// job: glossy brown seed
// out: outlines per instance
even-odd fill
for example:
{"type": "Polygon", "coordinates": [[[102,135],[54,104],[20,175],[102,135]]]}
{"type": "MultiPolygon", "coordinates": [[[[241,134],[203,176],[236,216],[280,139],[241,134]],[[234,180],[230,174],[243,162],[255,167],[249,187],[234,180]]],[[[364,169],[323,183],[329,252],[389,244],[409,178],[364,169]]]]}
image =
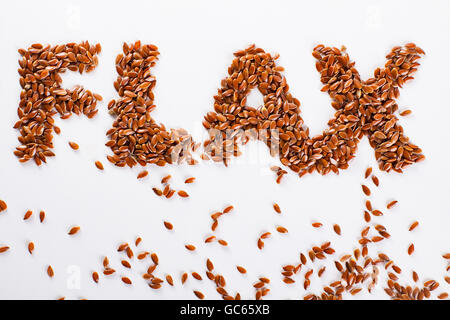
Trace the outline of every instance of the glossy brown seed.
{"type": "Polygon", "coordinates": [[[369,188],[365,185],[361,185],[363,193],[368,196],[372,195],[371,194],[371,192],[369,188]]]}
{"type": "Polygon", "coordinates": [[[142,242],[142,238],[141,237],[137,237],[135,241],[135,245],[136,247],[140,245],[139,244],[142,242]]]}
{"type": "Polygon", "coordinates": [[[419,279],[418,274],[414,271],[412,271],[412,277],[414,282],[417,282],[419,279]]]}
{"type": "Polygon", "coordinates": [[[104,170],[103,164],[99,161],[95,161],[95,166],[100,170],[104,170]]]}
{"type": "Polygon", "coordinates": [[[227,241],[226,241],[222,239],[218,240],[218,243],[222,245],[223,246],[227,246],[228,245],[227,241]]]}
{"type": "Polygon", "coordinates": [[[77,143],[69,141],[68,143],[70,147],[74,150],[78,150],[79,149],[79,145],[77,143]]]}
{"type": "Polygon", "coordinates": [[[148,171],[146,170],[141,171],[137,176],[137,179],[141,179],[147,176],[148,175],[148,171]]]}
{"type": "Polygon", "coordinates": [[[112,268],[105,268],[103,272],[104,275],[111,275],[115,273],[115,270],[112,268]]]}
{"type": "Polygon", "coordinates": [[[237,270],[242,274],[246,274],[247,272],[247,271],[244,267],[240,266],[236,266],[237,270]]]}
{"type": "Polygon", "coordinates": [[[28,250],[30,254],[33,254],[33,252],[35,248],[35,246],[33,242],[29,242],[28,245],[28,250]]]}
{"type": "Polygon", "coordinates": [[[415,221],[410,225],[409,230],[409,231],[413,231],[419,224],[419,222],[417,221],[415,221]]]}
{"type": "Polygon", "coordinates": [[[414,244],[409,244],[411,245],[407,248],[409,249],[407,250],[409,255],[411,255],[414,251],[414,244]]]}
{"type": "Polygon", "coordinates": [[[366,179],[371,175],[372,171],[372,167],[368,167],[365,172],[365,177],[366,179]]]}
{"type": "Polygon", "coordinates": [[[194,291],[195,296],[199,299],[203,300],[205,296],[204,295],[202,292],[194,290],[193,293],[194,291]]]}
{"type": "Polygon", "coordinates": [[[40,211],[40,213],[39,218],[40,216],[40,221],[41,223],[44,222],[45,218],[46,215],[44,211],[40,211]]]}
{"type": "Polygon", "coordinates": [[[191,274],[194,279],[195,277],[195,279],[200,281],[201,279],[202,281],[202,277],[196,272],[192,272],[191,274]]]}
{"type": "Polygon", "coordinates": [[[390,209],[398,203],[398,201],[396,200],[392,200],[394,201],[389,202],[386,207],[388,208],[386,209],[390,209]]]}
{"type": "Polygon", "coordinates": [[[156,195],[161,196],[162,196],[163,192],[159,189],[155,187],[152,188],[152,189],[156,195]]]}
{"type": "Polygon", "coordinates": [[[79,232],[81,228],[78,226],[74,226],[76,227],[72,227],[69,231],[68,234],[70,235],[74,235],[79,232]]]}
{"type": "Polygon", "coordinates": [[[189,195],[186,191],[182,190],[180,190],[177,192],[180,197],[185,197],[183,198],[189,197],[189,195]]]}
{"type": "Polygon", "coordinates": [[[437,296],[439,300],[440,299],[447,299],[449,295],[448,294],[447,292],[444,292],[442,293],[437,296]]]}
{"type": "Polygon", "coordinates": [[[164,221],[164,227],[165,225],[166,229],[171,230],[173,229],[173,226],[170,222],[164,221]]]}
{"type": "Polygon", "coordinates": [[[234,209],[234,206],[230,205],[231,206],[227,206],[223,211],[224,214],[228,213],[234,209]]]}
{"type": "Polygon", "coordinates": [[[132,281],[127,277],[122,277],[121,279],[125,284],[130,285],[132,284],[132,281]]]}
{"type": "Polygon", "coordinates": [[[125,260],[121,260],[121,264],[125,267],[127,268],[131,268],[131,264],[127,261],[125,260]]]}
{"type": "Polygon", "coordinates": [[[334,224],[333,226],[333,230],[334,230],[336,234],[341,235],[341,229],[339,225],[338,224],[334,224]]]}
{"type": "Polygon", "coordinates": [[[184,284],[186,281],[188,277],[188,274],[187,273],[183,273],[181,279],[182,284],[184,284]]]}
{"type": "Polygon", "coordinates": [[[97,272],[93,272],[92,274],[92,278],[95,283],[98,283],[99,281],[99,276],[97,272]]]}
{"type": "Polygon", "coordinates": [[[9,250],[11,248],[8,246],[3,246],[1,247],[0,248],[0,253],[3,253],[9,250]]]}
{"type": "Polygon", "coordinates": [[[54,277],[54,272],[53,268],[49,265],[47,268],[47,274],[50,278],[54,277]]]}
{"type": "Polygon", "coordinates": [[[273,206],[274,210],[279,214],[281,214],[281,210],[278,204],[276,203],[274,203],[273,206]]]}
{"type": "Polygon", "coordinates": [[[166,175],[166,176],[162,178],[161,183],[162,184],[167,184],[170,179],[171,179],[171,175],[166,175]]]}
{"type": "Polygon", "coordinates": [[[412,111],[408,109],[406,110],[405,110],[401,112],[400,111],[400,116],[406,116],[411,114],[412,112],[412,111]]]}
{"type": "Polygon", "coordinates": [[[280,233],[284,233],[282,234],[287,233],[288,233],[288,231],[285,227],[279,226],[275,229],[280,233]]]}
{"type": "Polygon", "coordinates": [[[378,176],[377,178],[374,174],[372,177],[372,181],[374,185],[378,187],[379,185],[379,181],[378,176]]]}
{"type": "Polygon", "coordinates": [[[312,226],[315,228],[319,228],[323,226],[323,224],[319,222],[314,222],[316,223],[312,223],[312,226]]]}
{"type": "Polygon", "coordinates": [[[184,184],[189,184],[194,182],[196,178],[194,177],[189,177],[191,178],[187,178],[184,182],[186,183],[184,184]]]}
{"type": "Polygon", "coordinates": [[[28,210],[25,214],[23,218],[23,220],[27,220],[32,216],[33,212],[30,210],[28,210]]]}
{"type": "Polygon", "coordinates": [[[196,248],[194,245],[188,244],[184,246],[186,247],[185,248],[190,251],[194,251],[196,248]]]}
{"type": "Polygon", "coordinates": [[[0,200],[0,212],[5,211],[7,209],[7,205],[5,201],[4,200],[0,200]]]}

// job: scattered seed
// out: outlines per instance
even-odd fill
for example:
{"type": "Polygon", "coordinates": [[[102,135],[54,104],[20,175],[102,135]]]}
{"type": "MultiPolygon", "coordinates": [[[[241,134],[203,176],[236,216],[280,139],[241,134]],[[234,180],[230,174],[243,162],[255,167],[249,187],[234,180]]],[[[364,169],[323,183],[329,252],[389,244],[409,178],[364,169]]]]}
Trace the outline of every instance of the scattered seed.
{"type": "Polygon", "coordinates": [[[369,188],[365,185],[361,185],[363,191],[365,195],[370,196],[371,194],[371,192],[369,188]]]}
{"type": "Polygon", "coordinates": [[[185,184],[189,184],[194,182],[196,178],[194,177],[189,177],[191,178],[187,178],[185,181],[185,184]]]}
{"type": "Polygon", "coordinates": [[[32,216],[33,212],[30,210],[28,210],[25,214],[23,220],[27,220],[32,216]]]}
{"type": "Polygon", "coordinates": [[[181,190],[177,192],[180,197],[185,197],[183,198],[189,197],[189,195],[186,191],[182,190],[181,190]]]}
{"type": "Polygon", "coordinates": [[[419,224],[419,223],[420,222],[416,221],[412,223],[409,228],[409,231],[413,231],[419,224]]]}
{"type": "Polygon", "coordinates": [[[396,200],[392,200],[394,201],[389,202],[386,207],[388,208],[386,209],[390,209],[398,203],[398,201],[396,200]]]}
{"type": "Polygon", "coordinates": [[[77,143],[73,142],[70,142],[68,143],[70,147],[74,150],[78,150],[79,149],[79,145],[77,143]]]}
{"type": "Polygon", "coordinates": [[[170,222],[164,221],[164,227],[165,225],[166,229],[171,230],[173,229],[173,226],[170,222]]]}
{"type": "Polygon", "coordinates": [[[74,235],[80,231],[80,227],[78,226],[74,226],[76,227],[72,227],[68,233],[70,235],[74,235]]]}
{"type": "Polygon", "coordinates": [[[100,170],[104,170],[103,164],[99,161],[95,161],[95,166],[100,170]]]}
{"type": "Polygon", "coordinates": [[[148,171],[146,170],[141,171],[137,176],[137,179],[141,179],[147,176],[148,175],[148,171]]]}
{"type": "Polygon", "coordinates": [[[28,250],[30,254],[33,254],[33,252],[35,248],[35,246],[33,242],[29,242],[28,245],[28,250]]]}

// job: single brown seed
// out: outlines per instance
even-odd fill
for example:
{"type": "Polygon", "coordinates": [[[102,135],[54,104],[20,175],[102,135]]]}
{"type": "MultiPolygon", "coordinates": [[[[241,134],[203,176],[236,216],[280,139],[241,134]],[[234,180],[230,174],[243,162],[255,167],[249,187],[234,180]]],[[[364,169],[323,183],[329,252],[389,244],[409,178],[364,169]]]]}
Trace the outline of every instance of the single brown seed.
{"type": "Polygon", "coordinates": [[[450,259],[450,253],[446,253],[442,255],[444,259],[450,259]]]}
{"type": "Polygon", "coordinates": [[[312,226],[315,228],[319,228],[323,226],[323,224],[319,222],[314,222],[316,223],[312,223],[312,226]]]}
{"type": "Polygon", "coordinates": [[[186,191],[182,190],[180,190],[177,192],[180,197],[185,197],[183,198],[189,197],[189,195],[186,191]]]}
{"type": "Polygon", "coordinates": [[[185,181],[185,184],[189,184],[194,182],[196,178],[194,177],[189,177],[191,178],[187,178],[185,181]]]}
{"type": "Polygon", "coordinates": [[[184,246],[186,247],[185,248],[190,251],[194,251],[196,249],[194,245],[188,244],[184,246]]]}
{"type": "Polygon", "coordinates": [[[400,116],[406,116],[411,114],[412,112],[412,111],[408,109],[406,110],[405,110],[401,112],[400,111],[400,116]]]}
{"type": "Polygon", "coordinates": [[[54,275],[54,272],[53,268],[49,265],[47,268],[47,274],[51,279],[54,275]]]}
{"type": "Polygon", "coordinates": [[[338,224],[334,224],[333,229],[334,230],[336,234],[341,235],[341,229],[339,225],[338,224]]]}
{"type": "Polygon", "coordinates": [[[202,301],[204,298],[204,294],[202,292],[194,290],[195,291],[193,291],[197,298],[201,299],[202,301]]]}
{"type": "Polygon", "coordinates": [[[411,244],[408,248],[408,254],[411,255],[414,251],[414,244],[411,244]]]}
{"type": "Polygon", "coordinates": [[[229,206],[227,206],[223,211],[224,214],[228,213],[234,209],[235,208],[231,205],[229,206]]]}
{"type": "Polygon", "coordinates": [[[8,246],[3,246],[1,247],[0,248],[0,253],[3,253],[9,250],[11,248],[8,246]]]}
{"type": "Polygon", "coordinates": [[[372,167],[368,167],[365,172],[365,177],[366,179],[371,175],[372,171],[372,167]]]}
{"type": "Polygon", "coordinates": [[[223,246],[227,246],[228,244],[225,240],[221,239],[217,241],[219,242],[218,243],[222,245],[223,246]]]}
{"type": "Polygon", "coordinates": [[[418,274],[414,271],[412,271],[412,277],[414,282],[417,282],[419,279],[418,274]]]}
{"type": "Polygon", "coordinates": [[[0,212],[5,211],[7,209],[7,205],[5,201],[4,200],[0,200],[0,212]]]}
{"type": "Polygon", "coordinates": [[[416,221],[412,223],[409,228],[409,231],[413,231],[419,224],[419,223],[420,222],[416,221]]]}
{"type": "Polygon", "coordinates": [[[275,229],[280,233],[284,233],[282,234],[287,233],[288,233],[288,231],[285,227],[279,226],[275,229]]]}
{"type": "Polygon", "coordinates": [[[386,209],[390,209],[398,203],[398,201],[396,200],[392,200],[394,201],[389,202],[386,207],[388,208],[386,209]]]}
{"type": "Polygon", "coordinates": [[[40,216],[39,214],[40,220],[41,224],[45,219],[45,215],[46,215],[44,211],[40,211],[40,216]]]}
{"type": "Polygon", "coordinates": [[[121,260],[121,264],[125,267],[127,268],[131,268],[131,264],[127,261],[125,260],[121,260]]]}
{"type": "Polygon", "coordinates": [[[72,227],[68,233],[70,235],[74,235],[80,231],[80,227],[78,226],[74,226],[76,227],[72,227]]]}
{"type": "Polygon", "coordinates": [[[197,280],[201,281],[202,279],[202,278],[197,272],[193,272],[191,273],[194,279],[195,278],[197,280]]]}
{"type": "Polygon", "coordinates": [[[115,270],[111,268],[105,268],[103,272],[104,275],[111,275],[115,273],[115,270]]]}
{"type": "Polygon", "coordinates": [[[27,220],[32,216],[33,212],[30,210],[28,210],[25,214],[23,220],[27,220]]]}
{"type": "Polygon", "coordinates": [[[247,272],[247,271],[244,267],[240,266],[236,266],[237,270],[242,274],[246,274],[247,272]]]}
{"type": "Polygon", "coordinates": [[[103,263],[104,268],[107,268],[109,265],[109,260],[106,256],[105,258],[104,256],[103,263]]]}
{"type": "Polygon", "coordinates": [[[161,181],[161,184],[165,184],[171,179],[171,175],[166,175],[168,176],[163,177],[161,181]]]}
{"type": "Polygon", "coordinates": [[[378,176],[377,178],[374,174],[372,177],[372,181],[374,185],[378,187],[379,185],[379,181],[378,176]]]}
{"type": "Polygon", "coordinates": [[[127,277],[122,277],[121,279],[125,284],[130,285],[132,284],[132,281],[127,277]]]}
{"type": "Polygon", "coordinates": [[[74,150],[78,150],[79,149],[79,145],[77,143],[69,141],[68,143],[70,147],[74,150]]]}
{"type": "Polygon", "coordinates": [[[156,253],[152,253],[151,256],[151,258],[154,264],[157,265],[159,264],[159,259],[156,253]]]}
{"type": "Polygon", "coordinates": [[[211,236],[205,239],[205,243],[209,243],[215,240],[216,237],[215,236],[211,236]]]}
{"type": "Polygon", "coordinates": [[[159,189],[155,187],[152,188],[152,189],[156,195],[161,196],[162,196],[163,192],[159,189]]]}
{"type": "Polygon", "coordinates": [[[211,272],[214,268],[214,266],[210,259],[207,259],[206,265],[208,270],[209,271],[211,272]]]}
{"type": "Polygon", "coordinates": [[[139,237],[135,240],[135,245],[136,247],[141,243],[142,239],[143,238],[139,237]]]}
{"type": "Polygon", "coordinates": [[[100,170],[104,170],[103,164],[99,161],[95,161],[95,166],[100,170]]]}
{"type": "Polygon", "coordinates": [[[93,272],[92,274],[92,278],[95,283],[98,283],[99,281],[99,276],[97,272],[93,272]]]}
{"type": "Polygon", "coordinates": [[[173,229],[173,226],[170,222],[164,221],[164,227],[165,225],[166,229],[171,230],[173,229]]]}
{"type": "Polygon", "coordinates": [[[141,171],[137,176],[137,179],[141,179],[147,176],[148,175],[148,171],[146,170],[141,171]]]}
{"type": "Polygon", "coordinates": [[[187,273],[183,273],[181,279],[182,284],[184,284],[186,281],[188,277],[188,274],[187,273]]]}
{"type": "Polygon", "coordinates": [[[450,284],[450,277],[449,276],[445,276],[445,278],[444,278],[447,283],[450,284]]]}
{"type": "Polygon", "coordinates": [[[437,296],[439,300],[440,299],[445,299],[449,297],[447,296],[449,296],[447,292],[444,292],[442,293],[437,296]]]}
{"type": "Polygon", "coordinates": [[[276,203],[274,203],[273,206],[274,210],[279,214],[281,214],[281,210],[278,204],[276,203]]]}
{"type": "Polygon", "coordinates": [[[30,254],[33,254],[33,252],[35,248],[35,246],[33,242],[29,242],[28,245],[28,250],[30,254]]]}
{"type": "Polygon", "coordinates": [[[362,186],[361,184],[362,190],[363,191],[365,195],[369,196],[371,195],[371,191],[370,190],[367,186],[363,184],[362,186]]]}

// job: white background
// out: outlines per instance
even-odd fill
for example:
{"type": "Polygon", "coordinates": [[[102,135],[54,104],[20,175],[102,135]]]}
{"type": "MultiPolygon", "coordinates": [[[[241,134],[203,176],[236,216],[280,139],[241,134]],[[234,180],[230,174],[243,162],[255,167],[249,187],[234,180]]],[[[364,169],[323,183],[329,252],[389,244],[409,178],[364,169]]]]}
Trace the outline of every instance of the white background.
{"type": "MultiPolygon", "coordinates": [[[[0,256],[0,298],[53,299],[63,296],[72,299],[192,299],[192,289],[200,289],[210,299],[220,298],[210,281],[189,279],[185,286],[180,286],[179,277],[183,271],[204,273],[206,257],[210,258],[227,280],[227,288],[232,295],[239,291],[243,298],[254,298],[253,284],[260,275],[271,278],[269,299],[300,299],[306,294],[302,287],[302,274],[295,277],[297,284],[288,286],[281,281],[281,265],[298,262],[298,253],[329,239],[336,250],[335,259],[357,247],[356,240],[364,224],[362,214],[364,199],[360,186],[366,166],[377,167],[372,150],[364,137],[349,169],[338,175],[310,175],[300,179],[291,172],[279,186],[268,166],[280,163],[270,156],[266,147],[254,142],[245,147],[241,159],[229,167],[207,163],[196,166],[149,167],[149,176],[140,182],[135,178],[141,168],[115,168],[107,162],[106,132],[113,120],[107,112],[106,103],[117,96],[112,86],[116,75],[114,60],[125,40],[156,44],[161,52],[160,59],[153,71],[157,78],[155,119],[170,128],[184,127],[201,141],[204,133],[201,123],[204,114],[213,108],[213,97],[233,58],[232,53],[254,43],[268,51],[282,55],[278,63],[286,68],[285,74],[293,95],[302,101],[302,114],[313,135],[322,132],[333,112],[328,95],[319,91],[321,85],[311,52],[318,43],[339,47],[345,45],[363,79],[370,77],[376,67],[384,65],[385,56],[393,46],[414,42],[426,51],[416,78],[405,86],[398,101],[400,109],[411,108],[413,115],[399,119],[408,137],[423,149],[427,161],[407,168],[405,174],[375,172],[382,182],[378,189],[373,188],[372,202],[383,211],[387,201],[397,198],[399,205],[375,221],[387,227],[392,238],[370,248],[372,253],[385,252],[402,268],[401,284],[412,284],[411,269],[417,270],[422,281],[433,278],[442,283],[436,293],[450,289],[443,279],[447,262],[440,255],[450,250],[449,153],[449,59],[450,1],[142,1],[48,1],[3,1],[0,13],[0,56],[2,63],[0,82],[0,198],[8,203],[8,210],[0,214],[0,245],[9,245],[12,250],[0,256]],[[17,120],[17,109],[20,93],[17,50],[36,42],[58,44],[83,41],[101,42],[103,48],[96,71],[82,76],[69,72],[63,76],[65,88],[79,83],[104,97],[96,118],[76,117],[56,123],[63,130],[54,140],[56,157],[38,169],[32,162],[21,165],[13,154],[18,134],[12,127],[17,120]],[[133,262],[133,272],[120,266],[116,246],[123,241],[133,242],[137,235],[144,239],[140,249],[158,253],[160,260],[158,275],[172,274],[177,286],[154,291],[139,277],[150,263],[133,262]],[[156,197],[151,190],[165,174],[173,174],[172,187],[186,189],[192,196],[188,199],[164,200],[156,197]],[[217,234],[230,243],[227,248],[214,244],[204,245],[203,240],[210,234],[211,214],[229,204],[236,206],[231,214],[221,219],[217,234]],[[101,271],[101,260],[106,254],[118,274],[95,285],[89,276],[93,270],[101,271]],[[273,232],[263,251],[257,250],[256,241],[262,231],[273,232]],[[70,238],[66,233],[72,225],[81,225],[81,233],[70,238]],[[274,230],[278,224],[289,228],[289,235],[278,235],[274,230]],[[35,255],[29,256],[25,246],[30,239],[36,246],[35,255]],[[54,267],[56,277],[49,279],[44,270],[49,263],[54,267]],[[128,288],[118,278],[127,274],[135,283],[128,288]],[[340,238],[332,232],[333,223],[341,224],[343,234],[340,238]],[[186,187],[182,181],[189,176],[198,177],[195,184],[186,187]],[[163,220],[171,221],[176,229],[169,233],[163,226],[163,220]],[[249,273],[243,277],[234,268],[238,264],[246,267],[249,273]],[[47,218],[44,224],[38,222],[38,211],[46,210],[47,218]],[[35,212],[29,222],[21,219],[28,208],[35,212]],[[415,243],[416,252],[408,257],[406,250],[411,241],[415,243]],[[79,151],[70,150],[67,141],[75,141],[81,146],[79,151]],[[406,230],[415,219],[421,223],[413,233],[406,230]],[[271,207],[277,201],[284,213],[277,216],[271,207]],[[103,173],[95,168],[94,160],[101,160],[105,166],[103,173]],[[317,230],[311,227],[312,221],[321,221],[325,226],[317,230]],[[186,242],[198,247],[193,254],[184,248],[186,242]],[[79,289],[70,285],[78,274],[78,269],[80,273],[79,289]]],[[[337,274],[330,259],[315,264],[316,272],[322,264],[329,266],[321,279],[314,274],[309,292],[319,293],[322,287],[335,279],[337,274]]],[[[386,298],[384,275],[373,294],[363,293],[351,298],[386,298]]],[[[253,93],[248,104],[258,106],[262,100],[259,93],[253,93]]]]}

